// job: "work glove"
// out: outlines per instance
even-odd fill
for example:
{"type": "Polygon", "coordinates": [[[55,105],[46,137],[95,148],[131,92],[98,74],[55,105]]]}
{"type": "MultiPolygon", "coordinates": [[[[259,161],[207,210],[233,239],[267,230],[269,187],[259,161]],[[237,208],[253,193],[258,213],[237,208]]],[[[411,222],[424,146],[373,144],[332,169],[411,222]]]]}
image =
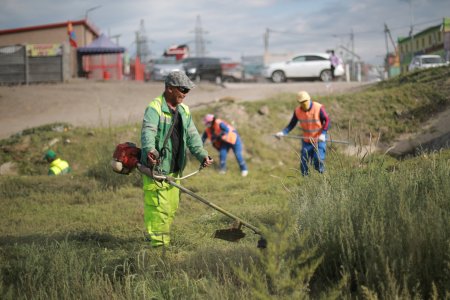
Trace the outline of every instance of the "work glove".
{"type": "Polygon", "coordinates": [[[318,139],[320,142],[325,142],[326,140],[326,134],[322,133],[322,135],[321,133],[318,139]]]}
{"type": "Polygon", "coordinates": [[[279,131],[281,132],[277,132],[275,135],[276,138],[279,139],[285,135],[283,131],[279,131]]]}

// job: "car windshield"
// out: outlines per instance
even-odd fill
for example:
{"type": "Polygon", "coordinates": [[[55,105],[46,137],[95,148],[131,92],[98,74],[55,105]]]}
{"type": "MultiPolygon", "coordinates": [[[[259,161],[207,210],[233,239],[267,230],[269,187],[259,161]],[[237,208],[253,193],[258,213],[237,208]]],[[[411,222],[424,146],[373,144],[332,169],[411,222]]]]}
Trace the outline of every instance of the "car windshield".
{"type": "Polygon", "coordinates": [[[423,57],[422,59],[422,63],[425,64],[432,64],[441,63],[443,62],[441,57],[423,57]]]}
{"type": "Polygon", "coordinates": [[[187,59],[184,59],[180,62],[184,63],[182,64],[194,62],[194,59],[190,58],[185,58],[187,59]]]}

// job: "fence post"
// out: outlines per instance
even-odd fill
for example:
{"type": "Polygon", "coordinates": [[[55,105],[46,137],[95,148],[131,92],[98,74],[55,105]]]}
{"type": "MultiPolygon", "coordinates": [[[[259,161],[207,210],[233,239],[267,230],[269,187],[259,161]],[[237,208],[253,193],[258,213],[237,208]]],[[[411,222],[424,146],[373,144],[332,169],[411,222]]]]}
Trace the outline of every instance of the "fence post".
{"type": "Polygon", "coordinates": [[[24,61],[25,80],[25,84],[28,85],[29,83],[29,62],[28,58],[27,49],[26,45],[23,45],[24,61]]]}

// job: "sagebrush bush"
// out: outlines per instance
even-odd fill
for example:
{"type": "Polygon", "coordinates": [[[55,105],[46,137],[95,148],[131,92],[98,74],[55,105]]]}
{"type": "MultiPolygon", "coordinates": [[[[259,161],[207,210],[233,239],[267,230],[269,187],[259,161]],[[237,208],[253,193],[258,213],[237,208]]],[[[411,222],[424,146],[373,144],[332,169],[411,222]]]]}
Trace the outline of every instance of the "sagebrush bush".
{"type": "Polygon", "coordinates": [[[371,167],[369,174],[366,168],[342,170],[338,173],[332,172],[307,184],[296,190],[294,199],[297,205],[299,228],[310,228],[312,238],[310,244],[318,245],[319,251],[323,251],[325,263],[319,267],[317,282],[333,279],[337,282],[343,272],[351,275],[351,291],[358,294],[363,292],[363,287],[367,288],[383,298],[389,295],[396,295],[403,299],[407,296],[425,298],[430,295],[434,286],[439,295],[443,296],[448,291],[449,275],[448,262],[450,231],[450,187],[449,183],[450,169],[449,161],[441,158],[438,154],[429,159],[421,159],[420,166],[412,167],[406,166],[393,172],[380,168],[371,167]]]}

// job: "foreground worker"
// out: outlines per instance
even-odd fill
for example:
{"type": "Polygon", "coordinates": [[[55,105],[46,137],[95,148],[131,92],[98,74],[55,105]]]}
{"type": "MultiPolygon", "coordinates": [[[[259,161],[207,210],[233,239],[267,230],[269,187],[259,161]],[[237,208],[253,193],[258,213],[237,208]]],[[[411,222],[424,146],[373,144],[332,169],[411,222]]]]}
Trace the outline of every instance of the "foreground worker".
{"type": "Polygon", "coordinates": [[[232,148],[241,171],[241,176],[248,176],[248,171],[247,166],[242,155],[242,142],[237,130],[227,123],[227,122],[217,118],[212,114],[208,114],[204,117],[203,122],[206,128],[202,136],[203,144],[208,138],[212,143],[213,147],[219,151],[220,157],[220,173],[226,173],[226,163],[228,151],[232,148]]]}
{"type": "Polygon", "coordinates": [[[71,169],[67,161],[61,159],[57,157],[56,153],[52,150],[48,150],[45,155],[45,158],[50,165],[48,171],[48,175],[51,176],[66,174],[71,172],[71,169]]]}
{"type": "MultiPolygon", "coordinates": [[[[203,147],[201,138],[193,122],[188,106],[182,103],[189,91],[195,86],[183,72],[176,71],[169,74],[165,81],[165,89],[162,95],[151,101],[145,111],[141,133],[142,150],[141,155],[141,163],[168,176],[177,177],[181,174],[186,164],[186,152],[187,148],[205,167],[211,165],[213,161],[203,147]]],[[[164,182],[157,182],[147,175],[143,175],[144,205],[144,216],[145,224],[151,240],[151,245],[155,247],[168,245],[170,241],[170,227],[178,207],[180,194],[179,189],[164,182]]]]}
{"type": "Polygon", "coordinates": [[[305,91],[300,91],[297,95],[297,99],[299,106],[295,109],[292,117],[287,127],[274,135],[278,138],[287,135],[299,122],[299,125],[303,131],[302,147],[301,154],[301,162],[300,166],[302,175],[309,175],[308,162],[312,160],[314,167],[318,172],[323,173],[324,171],[324,162],[326,154],[326,148],[327,132],[330,120],[324,108],[324,106],[317,102],[311,100],[310,95],[305,91]]]}

